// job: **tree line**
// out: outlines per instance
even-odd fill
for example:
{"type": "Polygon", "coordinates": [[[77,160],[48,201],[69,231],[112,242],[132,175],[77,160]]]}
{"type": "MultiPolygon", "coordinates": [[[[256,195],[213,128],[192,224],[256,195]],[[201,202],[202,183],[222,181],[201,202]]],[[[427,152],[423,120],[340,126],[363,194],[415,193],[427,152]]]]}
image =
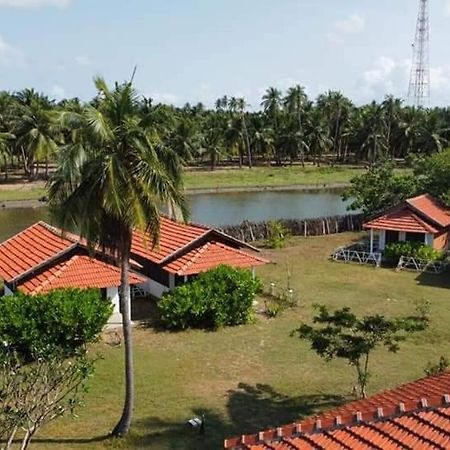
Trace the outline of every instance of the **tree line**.
{"type": "MultiPolygon", "coordinates": [[[[225,96],[216,100],[214,108],[208,108],[201,103],[194,105],[188,103],[181,107],[156,103],[150,98],[142,96],[138,98],[139,114],[143,122],[152,129],[152,144],[161,148],[168,149],[186,165],[208,165],[213,171],[221,162],[251,167],[255,164],[270,163],[277,165],[312,162],[319,166],[325,161],[333,163],[374,163],[382,159],[404,159],[412,155],[430,155],[446,147],[450,141],[450,108],[423,109],[407,106],[398,98],[387,96],[383,102],[357,106],[340,92],[329,91],[313,100],[308,97],[303,87],[296,85],[283,92],[271,86],[263,95],[258,110],[251,110],[245,99],[225,96]]],[[[98,95],[85,104],[75,97],[57,102],[31,88],[16,93],[0,92],[0,166],[7,180],[9,167],[19,166],[30,179],[48,174],[49,162],[54,161],[61,148],[76,141],[77,136],[59,120],[63,112],[80,114],[88,107],[97,107],[102,100],[98,95]]]]}

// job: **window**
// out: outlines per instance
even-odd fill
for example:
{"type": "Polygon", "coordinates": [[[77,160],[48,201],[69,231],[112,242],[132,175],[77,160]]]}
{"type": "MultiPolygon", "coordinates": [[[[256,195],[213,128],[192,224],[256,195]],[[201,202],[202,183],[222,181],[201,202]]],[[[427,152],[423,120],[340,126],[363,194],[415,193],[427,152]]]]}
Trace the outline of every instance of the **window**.
{"type": "Polygon", "coordinates": [[[425,235],[422,233],[417,233],[409,232],[407,233],[406,234],[406,238],[404,239],[408,242],[419,242],[424,243],[425,241],[425,235]]]}

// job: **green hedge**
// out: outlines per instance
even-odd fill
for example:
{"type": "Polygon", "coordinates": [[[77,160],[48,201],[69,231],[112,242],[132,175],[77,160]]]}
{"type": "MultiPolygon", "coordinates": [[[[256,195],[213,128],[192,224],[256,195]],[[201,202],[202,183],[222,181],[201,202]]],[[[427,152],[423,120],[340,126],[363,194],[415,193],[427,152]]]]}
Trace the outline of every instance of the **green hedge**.
{"type": "Polygon", "coordinates": [[[445,259],[445,253],[419,242],[395,242],[387,245],[384,251],[384,256],[387,262],[393,264],[397,264],[401,256],[414,257],[420,259],[439,261],[445,259]]]}
{"type": "Polygon", "coordinates": [[[102,299],[98,290],[85,290],[69,289],[67,290],[56,290],[49,293],[32,296],[28,296],[20,293],[12,296],[5,296],[0,298],[0,341],[26,359],[30,359],[47,354],[58,352],[70,356],[90,342],[95,341],[111,314],[113,309],[111,302],[102,299]]]}
{"type": "Polygon", "coordinates": [[[215,329],[225,326],[233,326],[247,323],[253,320],[253,301],[257,292],[261,290],[262,285],[259,279],[253,277],[249,271],[221,265],[217,268],[200,275],[189,283],[183,285],[164,295],[158,304],[162,322],[164,326],[170,329],[204,328],[209,329],[215,329]]]}

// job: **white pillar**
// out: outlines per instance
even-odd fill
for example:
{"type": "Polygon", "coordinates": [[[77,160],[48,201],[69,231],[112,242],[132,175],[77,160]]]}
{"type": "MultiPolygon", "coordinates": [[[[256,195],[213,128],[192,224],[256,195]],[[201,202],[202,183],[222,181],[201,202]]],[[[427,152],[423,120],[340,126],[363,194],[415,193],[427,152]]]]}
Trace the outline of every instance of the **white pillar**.
{"type": "Polygon", "coordinates": [[[370,231],[370,253],[373,253],[374,234],[373,228],[371,228],[370,231]]]}
{"type": "Polygon", "coordinates": [[[175,288],[175,275],[173,274],[169,274],[169,289],[171,290],[175,288]]]}

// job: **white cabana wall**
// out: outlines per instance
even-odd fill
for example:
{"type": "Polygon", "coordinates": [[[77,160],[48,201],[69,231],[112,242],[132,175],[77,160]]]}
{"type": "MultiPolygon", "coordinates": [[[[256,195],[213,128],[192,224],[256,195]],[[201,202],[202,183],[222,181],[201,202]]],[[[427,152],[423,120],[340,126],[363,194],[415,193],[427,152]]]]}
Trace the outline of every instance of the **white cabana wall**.
{"type": "Polygon", "coordinates": [[[161,298],[164,293],[169,291],[171,289],[170,288],[162,284],[151,279],[148,279],[148,281],[144,283],[138,285],[139,288],[143,290],[146,294],[149,294],[156,298],[161,298]]]}
{"type": "MultiPolygon", "coordinates": [[[[386,230],[373,230],[373,243],[378,239],[378,250],[383,251],[386,246],[386,230]]],[[[429,245],[427,246],[433,247],[434,238],[433,234],[429,233],[425,234],[424,232],[424,244],[429,245]]],[[[406,232],[399,231],[399,235],[398,242],[406,242],[406,232]]],[[[372,229],[371,231],[370,233],[372,233],[372,229]]]]}

